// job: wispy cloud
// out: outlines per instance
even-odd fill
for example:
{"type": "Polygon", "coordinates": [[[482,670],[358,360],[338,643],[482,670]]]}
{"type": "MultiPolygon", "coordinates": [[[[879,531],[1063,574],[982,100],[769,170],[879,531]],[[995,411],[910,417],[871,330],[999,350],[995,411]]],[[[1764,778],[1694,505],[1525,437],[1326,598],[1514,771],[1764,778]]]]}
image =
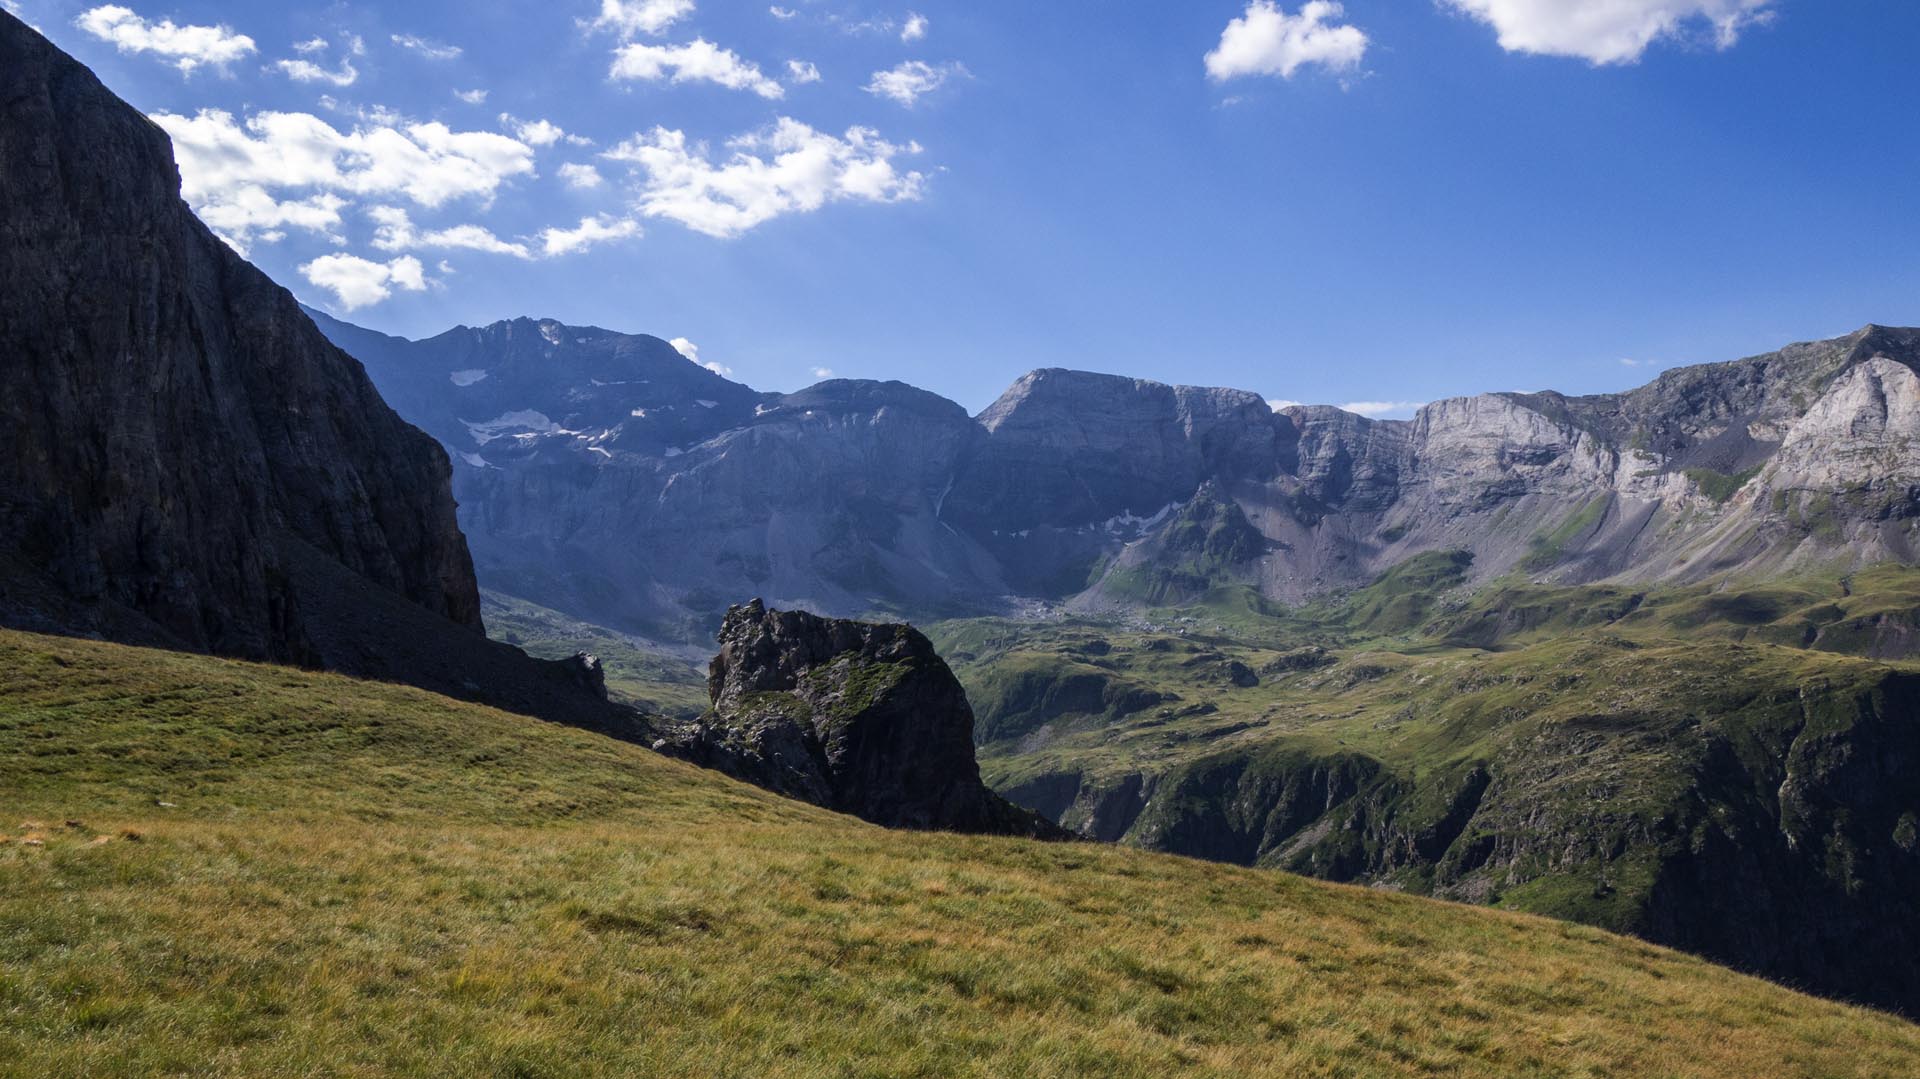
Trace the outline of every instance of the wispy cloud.
{"type": "Polygon", "coordinates": [[[683,131],[660,128],[630,138],[602,155],[606,160],[628,164],[636,169],[638,207],[644,215],[673,220],[709,236],[734,237],[781,215],[810,212],[836,201],[902,202],[920,198],[926,179],[922,173],[897,167],[896,159],[921,152],[917,143],[901,145],[887,141],[872,129],[854,126],[838,137],[789,118],[781,118],[773,127],[729,140],[727,156],[716,162],[705,146],[689,140],[683,131]]]}
{"type": "Polygon", "coordinates": [[[571,229],[549,228],[540,233],[544,252],[550,257],[575,253],[603,243],[641,236],[641,227],[635,220],[616,218],[606,214],[595,217],[582,218],[577,226],[571,229]]]}
{"type": "Polygon", "coordinates": [[[77,27],[90,35],[113,44],[119,52],[131,54],[150,53],[170,61],[184,75],[203,67],[221,68],[258,51],[254,40],[225,26],[179,25],[169,20],[151,22],[122,5],[104,5],[85,11],[74,21],[77,27]]]}
{"type": "Polygon", "coordinates": [[[276,63],[276,68],[293,80],[306,83],[323,82],[339,87],[351,86],[357,81],[359,74],[348,59],[343,58],[337,70],[329,70],[306,59],[295,58],[281,60],[276,63]]]}
{"type": "Polygon", "coordinates": [[[952,78],[966,76],[965,67],[954,62],[938,66],[915,60],[904,62],[894,68],[874,73],[864,89],[867,93],[886,98],[906,107],[913,107],[921,97],[939,90],[952,78]]]}
{"type": "Polygon", "coordinates": [[[673,46],[627,44],[617,51],[609,76],[616,81],[666,81],[671,83],[708,82],[731,89],[747,90],[769,99],[784,98],[785,88],[764,74],[757,65],[704,39],[698,38],[689,44],[673,46]]]}
{"type": "Polygon", "coordinates": [[[433,60],[448,60],[457,58],[463,54],[463,49],[459,46],[434,42],[411,34],[395,34],[390,38],[393,44],[433,60]]]}

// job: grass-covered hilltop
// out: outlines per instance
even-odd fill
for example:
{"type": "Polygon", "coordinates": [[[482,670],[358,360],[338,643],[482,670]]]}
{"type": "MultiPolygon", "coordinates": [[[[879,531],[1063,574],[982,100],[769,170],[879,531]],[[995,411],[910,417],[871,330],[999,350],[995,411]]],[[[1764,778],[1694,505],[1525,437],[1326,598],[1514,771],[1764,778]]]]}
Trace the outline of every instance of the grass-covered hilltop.
{"type": "Polygon", "coordinates": [[[805,806],[609,739],[403,688],[301,671],[17,633],[0,634],[0,790],[6,791],[0,882],[0,1069],[6,1075],[977,1076],[1887,1076],[1920,1073],[1920,1029],[1885,1015],[1808,997],[1680,954],[1582,926],[1108,846],[891,832],[805,806]]]}

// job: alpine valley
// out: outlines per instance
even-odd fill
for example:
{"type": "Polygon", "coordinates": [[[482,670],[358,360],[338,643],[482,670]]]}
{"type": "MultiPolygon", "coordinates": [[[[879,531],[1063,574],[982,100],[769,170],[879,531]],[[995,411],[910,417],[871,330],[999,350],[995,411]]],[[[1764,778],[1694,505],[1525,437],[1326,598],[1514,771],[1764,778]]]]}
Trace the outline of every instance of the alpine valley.
{"type": "MultiPolygon", "coordinates": [[[[1743,360],[1676,369],[1618,396],[1501,393],[1429,404],[1404,423],[1252,395],[1052,368],[1025,375],[979,415],[906,383],[831,380],[785,395],[738,385],[656,338],[527,317],[405,341],[306,308],[194,214],[169,135],[6,6],[0,12],[0,813],[0,1076],[1329,1077],[1900,1076],[1920,1069],[1920,331],[1876,327],[1743,360]]],[[[112,5],[87,13],[127,54],[255,44],[222,28],[153,23],[112,5]]],[[[605,3],[630,59],[683,53],[644,43],[695,7],[605,3]]],[[[393,35],[394,47],[449,61],[462,50],[393,35]]],[[[349,86],[359,68],[279,67],[349,86]]],[[[925,37],[921,15],[887,40],[925,37]]],[[[1262,1],[1245,19],[1290,18],[1262,1]]]]}
{"type": "Polygon", "coordinates": [[[1635,934],[1820,991],[1906,1010],[1920,1005],[1920,722],[1920,573],[1912,569],[1920,504],[1920,331],[1876,327],[1743,360],[1671,370],[1640,390],[1600,397],[1502,393],[1431,403],[1409,421],[1372,420],[1328,407],[1271,408],[1256,394],[1061,370],[1028,373],[980,415],[900,382],[828,381],[791,395],[758,393],[697,365],[661,339],[525,318],[409,343],[309,313],[338,345],[360,358],[388,401],[444,444],[481,578],[497,595],[495,629],[546,641],[556,656],[612,639],[654,668],[609,661],[636,701],[672,700],[671,657],[701,644],[736,597],[841,615],[923,623],[968,689],[985,777],[1006,796],[1100,840],[1564,917],[1635,934]]]}

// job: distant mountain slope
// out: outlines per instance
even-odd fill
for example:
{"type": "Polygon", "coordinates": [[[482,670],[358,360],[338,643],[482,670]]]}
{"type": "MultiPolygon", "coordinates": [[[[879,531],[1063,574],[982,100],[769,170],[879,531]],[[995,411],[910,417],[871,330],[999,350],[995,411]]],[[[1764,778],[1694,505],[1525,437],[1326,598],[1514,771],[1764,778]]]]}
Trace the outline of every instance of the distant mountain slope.
{"type": "Polygon", "coordinates": [[[839,615],[884,610],[914,618],[1015,610],[1039,600],[1089,612],[1139,609],[1143,580],[1178,569],[1181,592],[1239,589],[1291,604],[1360,584],[1422,552],[1467,550],[1474,583],[1516,572],[1543,581],[1685,581],[1912,560],[1920,497],[1920,331],[1878,327],[1741,361],[1678,369],[1631,393],[1586,397],[1505,393],[1433,402],[1410,421],[1371,420],[1322,406],[1271,411],[1257,395],[1053,369],[1027,374],[976,419],[938,397],[895,383],[832,381],[795,395],[757,395],[681,359],[662,341],[522,320],[408,344],[325,320],[327,331],[367,360],[374,378],[455,452],[458,491],[483,574],[503,587],[621,629],[681,641],[702,639],[730,602],[749,594],[839,615]],[[1208,514],[1247,523],[1259,538],[1210,553],[1197,577],[1172,531],[1208,514]],[[614,356],[645,356],[646,364],[613,370],[614,356]]]}
{"type": "Polygon", "coordinates": [[[1397,1077],[1684,1076],[1694,1079],[1920,1075],[1920,1028],[1886,1015],[1808,997],[1657,947],[1585,927],[1105,846],[884,831],[611,741],[394,686],[106,644],[0,632],[0,788],[9,795],[0,833],[1,1076],[481,1075],[819,1078],[823,1076],[1397,1077]]]}
{"type": "Polygon", "coordinates": [[[443,449],[388,408],[359,363],[326,340],[289,295],[212,235],[179,197],[180,180],[167,135],[16,17],[0,11],[0,623],[340,669],[413,683],[598,726],[626,721],[570,683],[567,671],[485,640],[471,558],[457,522],[443,449]]]}
{"type": "Polygon", "coordinates": [[[1235,618],[1225,605],[1168,611],[1155,626],[1069,619],[1046,623],[968,620],[928,627],[968,689],[980,721],[982,774],[1002,794],[1102,840],[1557,916],[1646,937],[1816,991],[1920,1014],[1920,761],[1920,666],[1858,658],[1859,653],[1908,650],[1920,609],[1920,570],[1901,568],[1739,587],[1509,586],[1464,595],[1465,555],[1418,558],[1337,604],[1235,618]]]}

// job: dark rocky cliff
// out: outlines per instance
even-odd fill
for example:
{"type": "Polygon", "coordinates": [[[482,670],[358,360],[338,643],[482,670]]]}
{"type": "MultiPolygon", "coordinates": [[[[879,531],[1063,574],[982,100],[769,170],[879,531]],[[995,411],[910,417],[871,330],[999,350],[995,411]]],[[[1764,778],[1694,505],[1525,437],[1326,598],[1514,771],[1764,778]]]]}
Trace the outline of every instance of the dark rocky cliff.
{"type": "Polygon", "coordinates": [[[714,709],[699,721],[668,732],[665,749],[786,795],[892,827],[1061,838],[1068,834],[1043,818],[1009,803],[983,786],[974,754],[972,712],[962,687],[923,634],[904,624],[871,624],[768,609],[759,600],[730,609],[719,635],[720,651],[711,664],[709,690],[714,709]]]}
{"type": "Polygon", "coordinates": [[[344,670],[412,684],[558,720],[645,738],[644,722],[597,697],[576,672],[485,639],[472,560],[456,519],[446,452],[386,405],[359,363],[327,340],[291,296],[214,237],[179,198],[180,180],[166,135],[33,30],[0,11],[0,625],[344,670]]]}
{"type": "Polygon", "coordinates": [[[13,625],[72,626],[235,655],[305,662],[323,662],[290,563],[316,555],[475,634],[481,629],[477,589],[449,488],[449,466],[442,450],[386,407],[358,364],[324,339],[289,295],[215,239],[179,198],[179,179],[166,135],[16,18],[0,13],[0,546],[7,564],[4,609],[13,625]]]}

